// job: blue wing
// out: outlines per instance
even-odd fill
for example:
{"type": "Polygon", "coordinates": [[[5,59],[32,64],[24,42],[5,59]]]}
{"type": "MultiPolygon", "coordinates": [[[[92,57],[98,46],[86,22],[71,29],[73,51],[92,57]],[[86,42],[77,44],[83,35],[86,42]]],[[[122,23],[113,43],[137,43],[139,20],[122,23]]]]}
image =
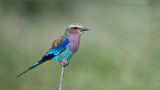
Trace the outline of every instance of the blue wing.
{"type": "MultiPolygon", "coordinates": [[[[69,39],[67,38],[62,42],[64,43],[60,42],[63,43],[56,46],[58,47],[52,48],[47,52],[45,56],[42,57],[42,60],[49,60],[53,58],[55,56],[59,54],[65,50],[69,42],[69,39]]],[[[52,46],[54,44],[53,42],[52,46]]]]}
{"type": "Polygon", "coordinates": [[[59,38],[52,43],[52,46],[48,52],[43,56],[41,60],[40,60],[35,64],[30,67],[29,68],[29,69],[23,72],[16,77],[18,77],[28,71],[34,68],[48,60],[52,59],[53,57],[59,54],[65,50],[69,42],[69,38],[68,40],[66,36],[63,36],[59,38]]]}

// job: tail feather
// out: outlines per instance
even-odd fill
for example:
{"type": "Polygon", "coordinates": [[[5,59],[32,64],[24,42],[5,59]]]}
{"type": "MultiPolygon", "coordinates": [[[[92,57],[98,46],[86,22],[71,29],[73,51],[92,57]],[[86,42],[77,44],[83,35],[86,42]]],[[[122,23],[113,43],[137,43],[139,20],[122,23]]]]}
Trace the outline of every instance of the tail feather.
{"type": "Polygon", "coordinates": [[[18,77],[27,72],[32,69],[28,69],[16,76],[17,77],[18,77]]]}
{"type": "Polygon", "coordinates": [[[15,77],[18,77],[32,69],[36,67],[44,62],[45,62],[45,60],[41,60],[39,61],[35,64],[30,67],[26,70],[15,77]]]}

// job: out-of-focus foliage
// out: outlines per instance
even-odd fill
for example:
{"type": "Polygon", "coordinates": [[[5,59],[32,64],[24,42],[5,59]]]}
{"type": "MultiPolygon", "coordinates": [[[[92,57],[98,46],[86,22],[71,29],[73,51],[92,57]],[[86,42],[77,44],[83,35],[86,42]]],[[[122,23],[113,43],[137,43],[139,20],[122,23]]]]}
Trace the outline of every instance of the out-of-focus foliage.
{"type": "Polygon", "coordinates": [[[117,0],[95,1],[94,2],[77,0],[33,0],[35,1],[27,0],[1,0],[0,3],[0,90],[58,90],[58,86],[60,77],[61,67],[59,63],[54,61],[49,61],[41,65],[35,69],[18,78],[15,77],[15,76],[35,63],[45,54],[50,47],[52,42],[58,37],[62,35],[67,25],[78,22],[91,29],[83,34],[82,33],[80,49],[72,59],[69,66],[66,68],[63,86],[63,90],[160,90],[160,76],[160,2],[157,0],[117,0]]]}

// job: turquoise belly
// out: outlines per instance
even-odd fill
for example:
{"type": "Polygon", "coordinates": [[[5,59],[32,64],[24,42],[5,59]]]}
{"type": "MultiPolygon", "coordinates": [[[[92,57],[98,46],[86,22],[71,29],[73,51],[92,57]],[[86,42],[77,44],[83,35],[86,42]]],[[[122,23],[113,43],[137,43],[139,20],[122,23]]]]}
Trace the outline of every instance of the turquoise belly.
{"type": "Polygon", "coordinates": [[[69,50],[69,47],[67,47],[63,52],[56,56],[52,58],[52,59],[56,61],[66,60],[68,63],[72,57],[74,54],[75,53],[71,53],[73,52],[69,50]]]}

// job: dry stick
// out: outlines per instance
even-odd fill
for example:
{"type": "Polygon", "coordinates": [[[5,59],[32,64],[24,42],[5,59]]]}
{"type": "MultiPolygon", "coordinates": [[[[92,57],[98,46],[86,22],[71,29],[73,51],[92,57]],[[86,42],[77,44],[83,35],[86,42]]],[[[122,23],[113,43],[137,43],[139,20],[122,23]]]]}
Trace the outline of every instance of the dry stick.
{"type": "Polygon", "coordinates": [[[62,65],[61,78],[60,79],[59,90],[62,90],[62,83],[64,74],[65,66],[62,65]]]}

